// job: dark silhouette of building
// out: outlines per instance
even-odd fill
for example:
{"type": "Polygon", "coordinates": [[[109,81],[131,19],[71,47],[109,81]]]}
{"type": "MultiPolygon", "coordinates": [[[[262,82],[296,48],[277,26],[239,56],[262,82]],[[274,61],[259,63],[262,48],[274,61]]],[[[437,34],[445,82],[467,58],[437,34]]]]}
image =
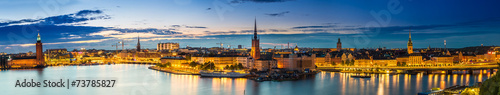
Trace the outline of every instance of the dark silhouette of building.
{"type": "Polygon", "coordinates": [[[139,35],[138,37],[138,41],[136,49],[137,47],[137,51],[141,51],[140,40],[139,35]]]}
{"type": "Polygon", "coordinates": [[[341,51],[342,48],[340,38],[338,38],[337,47],[337,51],[341,51]]]}

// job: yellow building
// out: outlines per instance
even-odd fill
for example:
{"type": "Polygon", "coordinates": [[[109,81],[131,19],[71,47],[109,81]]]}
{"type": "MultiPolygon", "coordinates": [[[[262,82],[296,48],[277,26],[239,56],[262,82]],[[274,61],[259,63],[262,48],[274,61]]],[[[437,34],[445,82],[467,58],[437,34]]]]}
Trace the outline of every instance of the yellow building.
{"type": "Polygon", "coordinates": [[[316,56],[315,54],[311,55],[299,54],[275,54],[273,60],[274,58],[277,62],[277,67],[280,68],[290,70],[315,70],[315,63],[316,56]]]}
{"type": "Polygon", "coordinates": [[[355,66],[372,66],[372,62],[371,59],[365,58],[359,58],[355,60],[354,65],[355,66]]]}
{"type": "Polygon", "coordinates": [[[412,66],[419,66],[423,65],[423,59],[422,61],[423,58],[421,54],[419,53],[414,53],[410,54],[407,64],[407,65],[412,66]]]}
{"type": "Polygon", "coordinates": [[[373,59],[373,62],[372,60],[373,65],[380,66],[397,66],[397,60],[395,59],[373,59]]]}
{"type": "Polygon", "coordinates": [[[11,68],[29,68],[36,67],[38,65],[37,62],[36,56],[29,56],[25,57],[17,57],[11,58],[13,59],[9,61],[8,64],[11,68]]]}
{"type": "Polygon", "coordinates": [[[327,55],[317,55],[315,59],[315,65],[318,66],[332,66],[331,63],[331,57],[329,53],[325,54],[327,55]]]}
{"type": "MultiPolygon", "coordinates": [[[[245,61],[241,60],[241,59],[248,58],[243,56],[191,57],[191,61],[194,61],[194,62],[205,63],[205,62],[214,62],[214,63],[216,67],[219,67],[222,68],[225,67],[226,65],[233,65],[233,64],[238,64],[239,62],[245,62],[245,61]],[[244,57],[244,58],[240,58],[240,57],[244,57]],[[239,61],[238,59],[240,59],[239,61]]],[[[242,64],[247,64],[247,63],[242,63],[242,64]]],[[[248,62],[247,60],[246,62],[248,62]]]]}
{"type": "Polygon", "coordinates": [[[453,64],[453,57],[449,56],[436,56],[438,57],[433,57],[435,63],[432,65],[437,66],[448,66],[453,64]]]}
{"type": "Polygon", "coordinates": [[[187,58],[179,57],[163,57],[160,59],[162,64],[169,63],[171,63],[172,66],[177,67],[182,66],[183,63],[189,63],[189,60],[185,59],[187,58]]]}

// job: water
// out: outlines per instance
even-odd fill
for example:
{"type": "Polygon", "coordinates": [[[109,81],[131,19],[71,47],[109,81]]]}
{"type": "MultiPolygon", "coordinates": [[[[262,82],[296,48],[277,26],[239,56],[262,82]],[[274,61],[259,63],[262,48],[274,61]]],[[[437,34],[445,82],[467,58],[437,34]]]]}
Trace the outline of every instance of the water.
{"type": "Polygon", "coordinates": [[[485,80],[493,75],[483,71],[476,71],[477,74],[470,75],[468,74],[455,74],[451,75],[439,74],[431,74],[427,75],[421,74],[414,75],[402,74],[395,75],[383,74],[373,74],[370,79],[350,78],[350,73],[325,72],[321,72],[316,75],[306,79],[295,81],[271,82],[273,81],[257,82],[244,78],[207,78],[194,75],[176,75],[147,69],[148,65],[118,64],[120,65],[77,66],[67,66],[49,67],[42,69],[20,70],[4,70],[0,71],[0,92],[4,95],[11,95],[26,94],[31,95],[35,94],[56,95],[71,95],[75,94],[84,95],[100,94],[123,95],[154,95],[158,94],[183,95],[242,95],[245,93],[247,95],[359,95],[372,95],[376,94],[383,95],[414,95],[425,90],[435,87],[445,88],[454,85],[471,85],[476,82],[480,82],[485,80]],[[38,81],[47,80],[57,80],[61,79],[65,80],[88,79],[112,79],[116,80],[114,87],[108,88],[92,88],[94,87],[80,88],[70,87],[69,89],[65,88],[23,88],[15,87],[16,81],[25,79],[38,81]]]}

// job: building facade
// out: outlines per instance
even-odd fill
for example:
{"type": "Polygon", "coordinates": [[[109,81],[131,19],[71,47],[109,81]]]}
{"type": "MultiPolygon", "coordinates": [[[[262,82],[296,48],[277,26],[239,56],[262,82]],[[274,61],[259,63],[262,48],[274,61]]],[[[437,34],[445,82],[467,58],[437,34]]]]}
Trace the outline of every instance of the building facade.
{"type": "Polygon", "coordinates": [[[166,43],[158,43],[157,45],[157,49],[158,51],[167,50],[174,50],[179,49],[179,43],[175,43],[170,42],[166,43]]]}
{"type": "Polygon", "coordinates": [[[254,36],[252,40],[251,55],[254,59],[260,59],[260,45],[259,40],[257,36],[257,28],[256,21],[255,19],[254,26],[254,36]]]}

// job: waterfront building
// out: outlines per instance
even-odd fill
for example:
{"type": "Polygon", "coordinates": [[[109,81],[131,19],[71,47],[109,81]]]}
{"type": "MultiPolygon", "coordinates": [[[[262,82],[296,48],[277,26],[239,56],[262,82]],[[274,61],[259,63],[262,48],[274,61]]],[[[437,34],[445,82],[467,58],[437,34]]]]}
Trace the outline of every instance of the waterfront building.
{"type": "MultiPolygon", "coordinates": [[[[225,67],[226,65],[230,65],[237,64],[241,62],[251,62],[247,60],[241,60],[247,58],[246,56],[232,55],[223,55],[209,56],[211,55],[205,56],[200,56],[196,55],[191,57],[191,61],[197,62],[200,63],[212,62],[214,63],[216,67],[221,68],[225,67]]],[[[249,65],[247,64],[249,63],[242,63],[242,65],[245,64],[249,65]]]]}
{"type": "Polygon", "coordinates": [[[407,46],[407,50],[408,54],[412,54],[413,52],[413,44],[411,40],[411,29],[409,32],[409,38],[407,46]]]}
{"type": "Polygon", "coordinates": [[[254,68],[258,70],[259,71],[267,71],[273,68],[277,68],[278,65],[276,60],[270,59],[256,59],[254,62],[254,68]]]}
{"type": "Polygon", "coordinates": [[[273,58],[274,59],[277,61],[277,68],[291,70],[298,70],[302,71],[307,70],[314,70],[315,68],[316,54],[308,55],[310,54],[275,54],[273,58]]]}
{"type": "Polygon", "coordinates": [[[407,64],[407,65],[412,66],[419,66],[423,65],[423,58],[421,54],[419,53],[414,53],[410,54],[407,64]]]}
{"type": "Polygon", "coordinates": [[[39,62],[36,56],[26,56],[24,57],[14,57],[9,61],[8,65],[12,68],[32,68],[38,66],[39,62]]]}
{"type": "Polygon", "coordinates": [[[157,49],[158,51],[167,50],[174,50],[179,49],[179,43],[167,42],[169,43],[158,43],[157,45],[157,49]]]}
{"type": "Polygon", "coordinates": [[[331,58],[332,60],[330,53],[325,53],[327,54],[316,54],[315,63],[315,65],[320,66],[331,66],[331,58]]]}
{"type": "Polygon", "coordinates": [[[337,51],[341,51],[342,48],[340,38],[338,38],[337,47],[337,51]]]}
{"type": "Polygon", "coordinates": [[[178,67],[180,67],[188,64],[189,62],[190,61],[183,57],[178,57],[166,56],[168,57],[163,57],[160,59],[162,64],[169,63],[171,63],[171,66],[178,67]]]}
{"type": "Polygon", "coordinates": [[[43,51],[40,34],[38,32],[36,47],[36,56],[24,56],[12,57],[10,61],[8,62],[8,66],[12,68],[31,68],[39,66],[44,66],[45,64],[44,56],[43,51]]]}
{"type": "MultiPolygon", "coordinates": [[[[354,62],[354,66],[372,66],[372,59],[370,58],[363,58],[359,57],[361,58],[356,58],[356,60],[354,62]]],[[[348,63],[347,61],[346,63],[348,63]]]]}
{"type": "Polygon", "coordinates": [[[251,55],[255,60],[258,59],[260,59],[260,45],[259,40],[257,36],[257,27],[256,20],[255,18],[254,27],[254,36],[252,40],[251,55]]]}
{"type": "Polygon", "coordinates": [[[74,57],[70,54],[72,53],[68,53],[67,49],[63,48],[61,49],[47,49],[46,52],[46,56],[45,56],[47,59],[46,64],[67,64],[71,63],[71,59],[74,57]]]}
{"type": "Polygon", "coordinates": [[[372,61],[373,65],[378,66],[397,66],[397,60],[395,59],[375,59],[375,57],[372,61]]]}
{"type": "Polygon", "coordinates": [[[237,60],[236,64],[237,63],[241,63],[244,67],[252,69],[254,65],[253,63],[253,59],[250,57],[240,56],[236,58],[237,60]]]}
{"type": "Polygon", "coordinates": [[[437,66],[448,66],[453,64],[453,57],[448,55],[441,55],[437,56],[434,56],[433,59],[435,63],[432,65],[437,66]]]}

